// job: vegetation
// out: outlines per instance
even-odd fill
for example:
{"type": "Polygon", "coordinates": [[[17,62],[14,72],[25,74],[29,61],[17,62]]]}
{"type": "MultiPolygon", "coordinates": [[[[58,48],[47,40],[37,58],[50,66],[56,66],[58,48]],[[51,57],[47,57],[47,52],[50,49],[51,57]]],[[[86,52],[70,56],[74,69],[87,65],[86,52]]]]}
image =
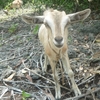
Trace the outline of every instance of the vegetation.
{"type": "Polygon", "coordinates": [[[17,24],[13,24],[9,27],[8,32],[12,34],[13,33],[17,30],[18,24],[16,23],[17,24]]]}
{"type": "Polygon", "coordinates": [[[22,93],[22,100],[28,100],[26,99],[30,97],[30,94],[29,94],[24,91],[22,93]]]}
{"type": "MultiPolygon", "coordinates": [[[[62,10],[71,11],[75,12],[79,10],[81,10],[87,8],[92,8],[90,9],[94,10],[98,11],[96,10],[100,11],[100,0],[23,0],[23,1],[24,4],[28,3],[32,3],[34,6],[35,7],[39,9],[41,9],[43,5],[47,8],[49,7],[50,8],[54,8],[62,10]]],[[[6,9],[9,4],[10,6],[10,4],[13,0],[0,0],[0,7],[1,9],[6,7],[6,9]]]]}
{"type": "Polygon", "coordinates": [[[35,29],[34,27],[33,32],[35,34],[37,34],[39,29],[39,25],[35,25],[35,29]]]}

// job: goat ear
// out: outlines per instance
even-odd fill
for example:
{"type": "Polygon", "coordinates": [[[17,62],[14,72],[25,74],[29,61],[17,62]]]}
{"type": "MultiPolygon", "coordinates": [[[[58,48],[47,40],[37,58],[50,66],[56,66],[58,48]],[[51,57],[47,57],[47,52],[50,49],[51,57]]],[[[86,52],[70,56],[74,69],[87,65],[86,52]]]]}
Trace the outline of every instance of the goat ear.
{"type": "Polygon", "coordinates": [[[28,24],[42,24],[44,21],[44,16],[32,16],[34,17],[26,15],[22,15],[22,20],[28,24]]]}
{"type": "Polygon", "coordinates": [[[72,23],[75,22],[82,21],[88,17],[91,12],[91,10],[89,9],[87,9],[76,13],[70,14],[68,16],[70,19],[71,24],[72,23]]]}

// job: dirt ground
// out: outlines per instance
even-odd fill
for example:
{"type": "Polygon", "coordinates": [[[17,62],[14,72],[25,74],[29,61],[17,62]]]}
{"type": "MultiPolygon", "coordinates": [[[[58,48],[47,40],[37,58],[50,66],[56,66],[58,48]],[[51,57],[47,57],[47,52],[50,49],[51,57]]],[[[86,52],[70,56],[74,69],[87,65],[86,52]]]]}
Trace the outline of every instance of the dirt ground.
{"type": "MultiPolygon", "coordinates": [[[[38,37],[36,33],[35,32],[35,35],[33,30],[35,26],[34,25],[32,30],[31,31],[31,26],[26,24],[21,20],[21,15],[17,12],[21,12],[21,10],[16,10],[13,12],[13,16],[7,15],[2,11],[0,13],[0,66],[0,100],[51,100],[55,100],[54,97],[55,93],[54,92],[54,84],[55,84],[52,78],[51,68],[44,74],[42,74],[42,72],[41,68],[43,64],[44,60],[43,53],[43,48],[39,41],[38,37]]],[[[73,24],[69,26],[68,49],[68,54],[70,59],[70,63],[75,75],[75,80],[78,86],[82,93],[82,95],[77,97],[76,98],[72,90],[70,81],[69,77],[65,77],[64,71],[63,73],[63,77],[61,75],[61,70],[58,62],[59,79],[61,86],[61,93],[62,97],[61,100],[74,100],[79,98],[79,100],[100,100],[100,20],[96,19],[92,20],[91,16],[83,22],[73,24]],[[64,76],[64,82],[62,82],[62,80],[64,76]]]]}

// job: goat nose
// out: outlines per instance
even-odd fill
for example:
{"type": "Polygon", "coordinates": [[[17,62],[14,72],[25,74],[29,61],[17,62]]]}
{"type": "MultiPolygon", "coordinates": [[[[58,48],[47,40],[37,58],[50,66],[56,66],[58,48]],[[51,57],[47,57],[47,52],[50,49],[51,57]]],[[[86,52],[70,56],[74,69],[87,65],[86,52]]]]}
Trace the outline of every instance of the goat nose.
{"type": "Polygon", "coordinates": [[[63,39],[64,38],[60,36],[56,36],[58,37],[55,37],[55,41],[58,43],[61,43],[63,39]]]}

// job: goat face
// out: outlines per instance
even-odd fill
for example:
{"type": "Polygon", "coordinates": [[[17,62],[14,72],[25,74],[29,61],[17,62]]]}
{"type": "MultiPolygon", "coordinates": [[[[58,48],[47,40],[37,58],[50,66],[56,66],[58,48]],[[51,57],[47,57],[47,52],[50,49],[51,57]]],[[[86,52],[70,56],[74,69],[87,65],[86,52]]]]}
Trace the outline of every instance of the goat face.
{"type": "Polygon", "coordinates": [[[56,47],[61,48],[63,46],[64,42],[64,38],[65,34],[68,34],[64,32],[64,31],[66,27],[69,22],[69,19],[70,18],[66,17],[66,15],[64,11],[62,12],[60,12],[56,10],[55,10],[50,12],[46,12],[44,13],[45,19],[44,20],[44,24],[46,27],[49,34],[50,40],[51,42],[52,40],[52,42],[56,47]]]}

